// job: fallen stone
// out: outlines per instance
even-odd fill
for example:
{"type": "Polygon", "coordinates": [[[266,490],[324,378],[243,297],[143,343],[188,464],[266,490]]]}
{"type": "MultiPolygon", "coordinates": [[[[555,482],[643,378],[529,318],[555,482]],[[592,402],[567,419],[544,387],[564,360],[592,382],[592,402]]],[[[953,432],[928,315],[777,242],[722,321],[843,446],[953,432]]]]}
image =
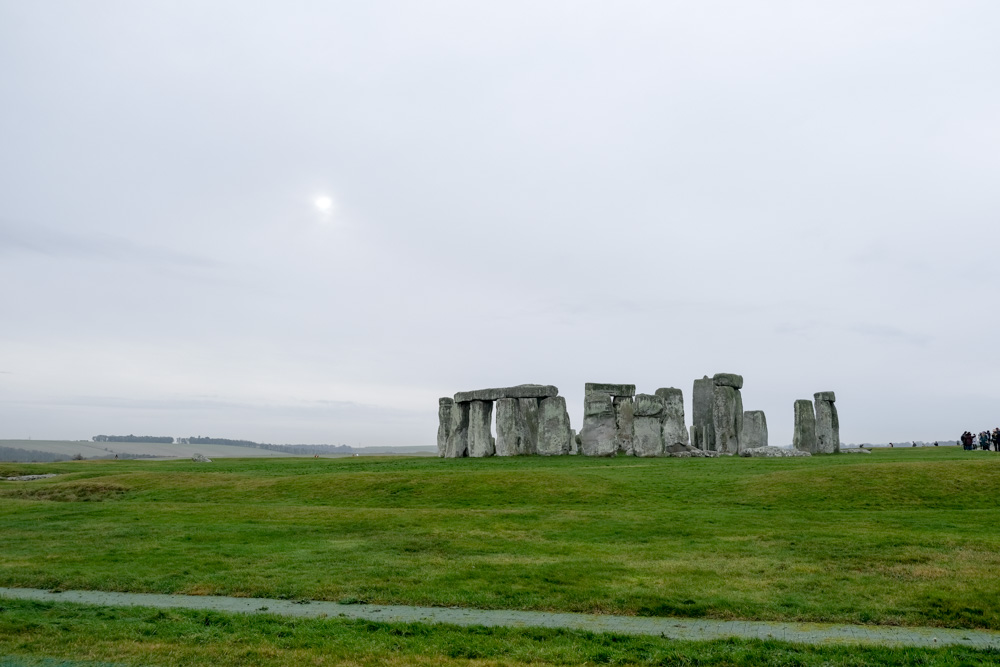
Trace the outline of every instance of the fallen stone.
{"type": "Polygon", "coordinates": [[[656,390],[655,395],[661,398],[663,402],[663,409],[661,413],[661,437],[665,446],[676,444],[688,445],[690,443],[688,430],[685,425],[685,416],[682,390],[677,388],[661,388],[656,390]]]}
{"type": "Polygon", "coordinates": [[[469,419],[470,411],[470,403],[455,403],[451,411],[452,422],[445,454],[445,458],[460,458],[469,456],[468,447],[469,419]]]}
{"type": "Polygon", "coordinates": [[[566,406],[565,398],[560,396],[541,399],[538,409],[538,422],[537,453],[544,456],[565,455],[575,452],[575,433],[570,427],[570,421],[566,406]]]}
{"type": "Polygon", "coordinates": [[[491,432],[491,426],[493,406],[493,401],[469,401],[468,451],[469,457],[488,457],[495,455],[495,441],[491,432]]]}
{"type": "Polygon", "coordinates": [[[635,395],[635,384],[618,384],[596,383],[585,383],[585,395],[593,392],[604,393],[616,397],[630,397],[635,395]]]}
{"type": "Polygon", "coordinates": [[[614,408],[611,395],[600,392],[586,394],[584,402],[584,418],[582,427],[577,437],[580,454],[587,456],[614,456],[617,452],[617,429],[614,408]]]}
{"type": "Polygon", "coordinates": [[[194,462],[209,463],[213,461],[211,459],[199,453],[196,453],[192,455],[191,460],[194,462]]]}
{"type": "Polygon", "coordinates": [[[452,425],[452,411],[454,407],[454,402],[452,398],[448,397],[443,397],[439,399],[439,424],[437,434],[437,438],[438,456],[443,457],[446,455],[449,437],[450,437],[452,425]]]}
{"type": "Polygon", "coordinates": [[[871,454],[870,450],[859,447],[850,447],[848,448],[841,448],[839,453],[848,454],[871,454]]]}
{"type": "Polygon", "coordinates": [[[747,457],[794,457],[811,456],[809,452],[772,446],[761,446],[763,447],[747,448],[740,453],[740,456],[747,457]]]}
{"type": "Polygon", "coordinates": [[[743,426],[741,441],[742,448],[756,448],[768,446],[768,433],[766,419],[765,415],[763,411],[744,411],[743,426]]]}
{"type": "MultiPolygon", "coordinates": [[[[707,453],[703,451],[686,444],[678,443],[665,445],[663,449],[665,455],[673,455],[685,452],[689,455],[695,457],[704,457],[707,453]]],[[[714,451],[712,454],[716,454],[714,451]]]]}
{"type": "Polygon", "coordinates": [[[453,400],[457,403],[476,401],[494,401],[503,398],[544,398],[557,395],[559,390],[554,386],[546,385],[525,384],[513,387],[499,388],[492,388],[455,393],[453,400]]]}
{"type": "Polygon", "coordinates": [[[816,422],[813,403],[805,399],[795,400],[794,407],[794,418],[793,447],[797,450],[812,453],[816,452],[816,422]]]}
{"type": "Polygon", "coordinates": [[[712,377],[713,383],[717,386],[724,386],[731,387],[738,390],[743,387],[743,377],[737,374],[723,373],[717,373],[712,377]]]}

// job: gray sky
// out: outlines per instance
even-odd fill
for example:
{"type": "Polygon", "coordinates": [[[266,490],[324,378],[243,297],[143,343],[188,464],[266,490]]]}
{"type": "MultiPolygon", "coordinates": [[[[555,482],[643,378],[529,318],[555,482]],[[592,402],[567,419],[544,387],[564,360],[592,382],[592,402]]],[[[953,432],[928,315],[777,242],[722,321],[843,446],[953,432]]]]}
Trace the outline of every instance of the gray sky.
{"type": "Polygon", "coordinates": [[[689,412],[692,380],[721,371],[743,374],[745,407],[766,410],[773,444],[790,443],[793,400],[835,389],[845,442],[951,437],[1000,424],[998,287],[1000,283],[1000,3],[992,2],[363,2],[0,2],[0,438],[87,438],[100,432],[374,445],[433,444],[438,397],[474,388],[532,382],[558,385],[579,428],[584,382],[628,382],[649,393],[662,386],[683,387],[689,412]],[[317,210],[320,195],[334,199],[332,211],[317,210]]]}

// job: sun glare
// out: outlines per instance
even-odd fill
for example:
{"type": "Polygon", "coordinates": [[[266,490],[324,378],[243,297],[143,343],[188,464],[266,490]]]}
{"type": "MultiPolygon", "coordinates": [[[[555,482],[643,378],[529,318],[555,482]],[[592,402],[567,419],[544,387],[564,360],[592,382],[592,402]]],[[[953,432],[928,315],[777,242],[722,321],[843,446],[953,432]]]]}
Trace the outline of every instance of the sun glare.
{"type": "Polygon", "coordinates": [[[332,198],[328,196],[319,196],[314,200],[314,204],[317,209],[318,210],[323,213],[328,213],[332,211],[334,203],[332,198]]]}

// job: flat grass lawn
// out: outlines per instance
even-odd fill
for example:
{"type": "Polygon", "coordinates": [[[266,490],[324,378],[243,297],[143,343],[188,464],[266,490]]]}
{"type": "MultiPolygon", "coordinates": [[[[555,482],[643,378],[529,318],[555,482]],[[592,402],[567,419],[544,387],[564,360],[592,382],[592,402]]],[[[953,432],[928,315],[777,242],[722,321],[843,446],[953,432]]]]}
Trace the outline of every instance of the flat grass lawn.
{"type": "Polygon", "coordinates": [[[213,463],[114,461],[0,465],[0,476],[48,472],[65,473],[45,481],[0,483],[0,586],[301,598],[364,602],[773,620],[812,620],[1000,629],[1000,459],[996,454],[943,448],[879,450],[872,454],[780,459],[593,459],[584,457],[461,459],[391,458],[219,460],[213,463]]]}

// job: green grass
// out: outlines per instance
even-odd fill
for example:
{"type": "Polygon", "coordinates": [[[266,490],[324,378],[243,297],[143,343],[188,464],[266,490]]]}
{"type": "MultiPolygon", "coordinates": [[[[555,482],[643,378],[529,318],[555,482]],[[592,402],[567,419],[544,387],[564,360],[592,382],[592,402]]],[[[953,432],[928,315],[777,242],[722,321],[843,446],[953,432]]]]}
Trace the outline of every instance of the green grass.
{"type": "Polygon", "coordinates": [[[441,460],[409,458],[218,460],[214,463],[114,461],[0,465],[0,475],[61,471],[64,476],[28,483],[0,482],[0,586],[233,595],[432,605],[752,619],[830,621],[1000,629],[1000,458],[988,452],[966,452],[950,447],[796,459],[589,459],[580,457],[441,460]]]}
{"type": "Polygon", "coordinates": [[[694,642],[564,630],[433,626],[421,624],[389,624],[337,619],[292,619],[264,614],[251,616],[200,611],[112,608],[0,600],[0,666],[9,655],[13,664],[61,666],[124,664],[176,666],[201,665],[695,665],[702,667],[809,667],[893,665],[931,667],[951,667],[992,664],[1000,660],[1000,652],[959,647],[931,649],[848,646],[798,646],[775,641],[741,640],[694,642]],[[31,662],[19,657],[47,656],[44,663],[31,662]]]}

